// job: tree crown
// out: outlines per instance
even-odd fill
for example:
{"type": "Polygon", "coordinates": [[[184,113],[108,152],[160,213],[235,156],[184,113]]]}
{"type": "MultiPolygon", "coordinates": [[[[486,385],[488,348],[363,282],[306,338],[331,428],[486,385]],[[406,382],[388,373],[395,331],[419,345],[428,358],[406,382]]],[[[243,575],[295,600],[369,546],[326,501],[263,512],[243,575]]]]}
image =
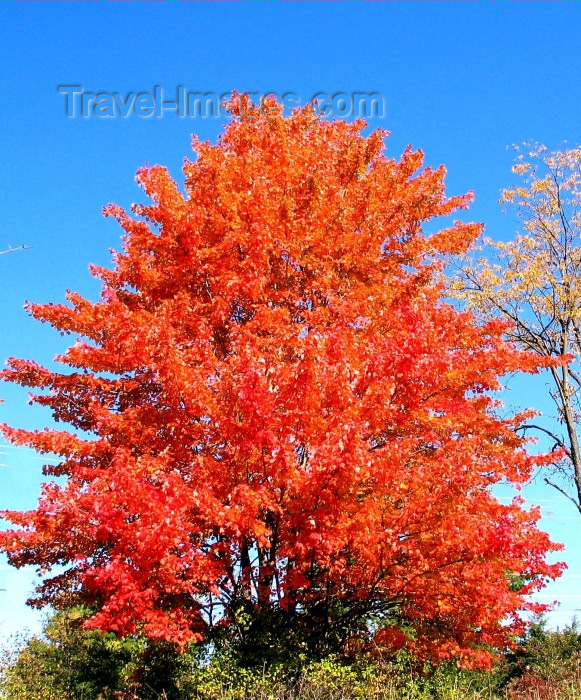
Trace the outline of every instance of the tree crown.
{"type": "Polygon", "coordinates": [[[185,194],[159,165],[139,170],[137,179],[153,203],[133,207],[133,217],[113,204],[104,213],[117,219],[125,232],[123,252],[116,254],[113,269],[91,268],[104,287],[96,304],[69,292],[67,305],[29,305],[31,315],[80,338],[58,359],[73,371],[59,374],[29,361],[12,359],[4,379],[50,391],[34,398],[80,433],[50,429],[38,432],[3,427],[11,441],[63,456],[60,465],[46,467],[46,474],[67,475],[66,485],[46,484],[36,511],[4,514],[17,528],[1,535],[1,545],[15,565],[65,566],[39,588],[37,604],[69,605],[79,599],[97,608],[90,624],[123,634],[143,633],[183,644],[222,629],[242,646],[309,648],[317,655],[372,644],[392,650],[406,644],[437,658],[459,655],[464,663],[483,664],[523,626],[518,609],[540,609],[525,598],[561,569],[545,562],[545,553],[556,548],[536,526],[538,510],[525,511],[520,500],[501,505],[488,488],[503,479],[520,485],[544,458],[531,456],[514,430],[524,418],[500,419],[491,395],[505,372],[536,370],[541,362],[504,341],[502,322],[482,324],[442,301],[441,256],[465,250],[482,227],[460,221],[428,237],[423,223],[467,207],[471,196],[445,197],[444,168],[422,170],[422,153],[408,148],[398,162],[383,155],[384,132],[363,136],[364,122],[324,122],[308,107],[286,119],[279,114],[233,120],[216,146],[193,139],[197,159],[184,164],[185,194]],[[525,583],[516,591],[514,574],[525,583]]]}

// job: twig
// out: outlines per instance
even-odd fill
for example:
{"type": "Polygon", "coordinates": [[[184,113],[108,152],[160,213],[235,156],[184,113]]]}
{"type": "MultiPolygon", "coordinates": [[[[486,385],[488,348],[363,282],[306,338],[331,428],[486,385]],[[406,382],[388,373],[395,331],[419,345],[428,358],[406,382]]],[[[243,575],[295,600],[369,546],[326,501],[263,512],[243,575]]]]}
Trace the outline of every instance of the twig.
{"type": "Polygon", "coordinates": [[[29,249],[32,247],[25,244],[23,244],[13,249],[10,245],[7,250],[0,251],[0,255],[8,253],[16,252],[22,250],[29,249]]]}
{"type": "Polygon", "coordinates": [[[557,490],[573,503],[577,510],[581,513],[581,505],[569,494],[562,488],[558,485],[546,477],[545,476],[544,480],[547,485],[551,486],[557,490]]]}

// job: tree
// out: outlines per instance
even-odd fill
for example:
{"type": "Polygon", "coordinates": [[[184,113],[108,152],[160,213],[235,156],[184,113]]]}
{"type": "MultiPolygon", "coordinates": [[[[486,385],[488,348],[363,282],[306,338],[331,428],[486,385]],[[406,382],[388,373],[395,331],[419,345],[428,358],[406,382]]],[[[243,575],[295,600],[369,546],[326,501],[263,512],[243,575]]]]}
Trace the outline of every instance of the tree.
{"type": "Polygon", "coordinates": [[[371,644],[389,651],[406,644],[420,654],[483,665],[523,627],[519,609],[541,609],[526,598],[562,569],[545,561],[545,553],[558,548],[536,526],[538,510],[525,511],[521,500],[501,505],[488,488],[501,480],[521,485],[546,458],[531,456],[515,431],[527,415],[501,420],[491,395],[505,372],[536,371],[543,362],[503,341],[504,324],[495,321],[479,326],[471,315],[442,302],[441,256],[462,251],[480,233],[480,225],[458,222],[436,234],[423,235],[422,223],[467,207],[471,196],[445,197],[443,168],[422,170],[422,153],[408,148],[398,162],[383,155],[384,132],[361,136],[365,123],[324,122],[308,107],[285,119],[277,112],[233,119],[216,146],[194,140],[197,161],[185,163],[185,196],[161,166],[140,169],[137,179],[154,204],[133,207],[133,217],[114,204],[104,211],[124,228],[124,251],[115,255],[113,270],[92,267],[104,288],[97,304],[69,291],[67,304],[30,304],[32,316],[79,338],[58,360],[70,369],[60,374],[30,361],[11,359],[3,379],[43,391],[32,399],[78,431],[3,429],[11,442],[62,456],[59,466],[45,466],[46,474],[67,480],[45,484],[36,511],[4,513],[16,527],[1,535],[1,545],[13,565],[35,564],[50,575],[38,589],[34,605],[68,606],[80,600],[98,609],[87,625],[127,635],[139,633],[184,644],[220,631],[246,658],[346,652],[371,644]],[[517,590],[514,575],[527,582],[517,590]]]}
{"type": "Polygon", "coordinates": [[[547,629],[546,619],[540,618],[531,625],[520,642],[519,648],[514,652],[508,654],[504,662],[504,678],[501,684],[508,692],[510,698],[565,698],[578,696],[581,676],[581,631],[575,617],[571,624],[556,630],[547,629]]]}
{"type": "Polygon", "coordinates": [[[152,700],[162,698],[169,700],[180,700],[193,697],[192,693],[181,689],[190,677],[194,682],[200,674],[203,660],[193,654],[179,654],[174,646],[165,642],[153,641],[138,637],[119,639],[113,634],[83,629],[82,623],[91,612],[76,606],[69,610],[57,612],[44,624],[42,636],[34,636],[6,652],[0,664],[0,689],[3,698],[10,700],[59,700],[73,698],[88,700],[152,700]]]}
{"type": "Polygon", "coordinates": [[[132,661],[143,644],[133,640],[118,641],[113,634],[103,634],[95,630],[82,630],[81,623],[86,614],[83,610],[78,608],[70,611],[57,613],[45,624],[42,637],[32,637],[13,654],[13,658],[3,659],[1,688],[3,695],[11,700],[59,700],[63,698],[106,698],[119,697],[116,692],[130,685],[133,668],[132,661]]]}
{"type": "Polygon", "coordinates": [[[548,153],[544,146],[528,146],[524,153],[520,151],[512,171],[522,177],[525,184],[504,191],[500,202],[517,211],[523,229],[513,241],[496,243],[489,241],[490,251],[488,258],[463,267],[458,292],[471,306],[487,318],[499,317],[509,321],[508,337],[522,348],[545,358],[559,358],[561,362],[549,366],[553,387],[549,392],[557,408],[557,420],[563,430],[549,422],[529,421],[520,427],[521,431],[532,430],[549,437],[555,450],[560,450],[563,458],[556,463],[552,474],[545,475],[545,482],[565,494],[581,513],[581,450],[578,431],[581,414],[581,374],[579,366],[581,349],[581,147],[548,153]]]}

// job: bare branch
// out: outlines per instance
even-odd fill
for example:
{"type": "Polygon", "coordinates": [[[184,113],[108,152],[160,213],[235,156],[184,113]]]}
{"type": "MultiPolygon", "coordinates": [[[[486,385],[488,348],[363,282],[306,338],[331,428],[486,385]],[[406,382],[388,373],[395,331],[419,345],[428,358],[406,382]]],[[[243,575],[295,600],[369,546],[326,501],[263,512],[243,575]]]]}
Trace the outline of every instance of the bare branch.
{"type": "Polygon", "coordinates": [[[569,494],[561,487],[557,484],[552,481],[547,477],[545,477],[544,480],[546,484],[554,488],[558,491],[574,504],[577,510],[581,513],[581,504],[573,497],[569,494]]]}
{"type": "Polygon", "coordinates": [[[10,245],[7,250],[0,251],[0,255],[8,253],[16,252],[22,250],[30,249],[32,247],[25,244],[23,244],[13,249],[10,245]]]}
{"type": "Polygon", "coordinates": [[[564,443],[562,439],[558,437],[555,433],[541,426],[534,424],[526,424],[515,429],[518,431],[520,430],[525,431],[529,429],[534,429],[543,432],[554,440],[556,446],[560,447],[566,450],[568,457],[571,458],[570,448],[564,443]]]}

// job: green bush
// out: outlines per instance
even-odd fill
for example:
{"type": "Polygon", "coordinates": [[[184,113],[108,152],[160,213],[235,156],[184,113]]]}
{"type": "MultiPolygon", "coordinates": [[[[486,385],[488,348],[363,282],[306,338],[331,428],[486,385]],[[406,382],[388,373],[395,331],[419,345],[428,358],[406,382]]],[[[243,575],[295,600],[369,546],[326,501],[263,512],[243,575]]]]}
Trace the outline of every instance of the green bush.
{"type": "Polygon", "coordinates": [[[521,650],[507,658],[507,669],[505,686],[506,696],[512,700],[581,700],[581,629],[576,620],[562,630],[547,630],[545,621],[540,620],[531,626],[525,637],[521,641],[521,650]]]}
{"type": "Polygon", "coordinates": [[[2,688],[5,696],[11,700],[60,700],[64,698],[84,700],[90,698],[114,698],[116,693],[128,685],[128,680],[134,670],[132,660],[139,642],[131,639],[119,640],[112,634],[82,630],[81,625],[86,612],[79,608],[54,615],[44,628],[44,638],[32,637],[21,648],[17,649],[5,660],[2,676],[2,688]]]}
{"type": "Polygon", "coordinates": [[[32,637],[5,657],[1,669],[1,695],[8,700],[403,700],[581,700],[581,635],[576,622],[561,631],[549,631],[543,622],[537,622],[522,640],[522,649],[508,656],[497,668],[487,672],[461,670],[452,662],[438,666],[421,665],[410,655],[403,652],[394,660],[359,658],[349,661],[333,656],[317,660],[290,654],[288,659],[265,659],[262,667],[248,665],[248,658],[241,658],[240,650],[222,640],[220,645],[195,645],[181,653],[173,645],[148,641],[137,637],[120,639],[111,634],[84,630],[81,625],[88,612],[80,607],[55,615],[46,625],[43,637],[32,637]]]}

